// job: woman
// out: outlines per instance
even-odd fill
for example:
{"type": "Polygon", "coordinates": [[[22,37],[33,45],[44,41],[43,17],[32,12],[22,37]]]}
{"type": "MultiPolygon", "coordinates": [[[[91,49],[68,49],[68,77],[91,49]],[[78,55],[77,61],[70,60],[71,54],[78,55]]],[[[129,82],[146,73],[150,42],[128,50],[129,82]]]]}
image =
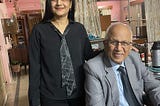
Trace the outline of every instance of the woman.
{"type": "Polygon", "coordinates": [[[88,39],[87,33],[83,25],[74,21],[75,4],[75,0],[46,0],[46,6],[45,13],[44,17],[40,23],[34,26],[32,33],[29,40],[29,59],[30,63],[29,76],[29,102],[30,106],[39,106],[37,105],[46,106],[84,106],[84,86],[83,88],[84,80],[84,71],[82,67],[83,63],[87,60],[91,58],[93,54],[90,43],[88,39]]]}

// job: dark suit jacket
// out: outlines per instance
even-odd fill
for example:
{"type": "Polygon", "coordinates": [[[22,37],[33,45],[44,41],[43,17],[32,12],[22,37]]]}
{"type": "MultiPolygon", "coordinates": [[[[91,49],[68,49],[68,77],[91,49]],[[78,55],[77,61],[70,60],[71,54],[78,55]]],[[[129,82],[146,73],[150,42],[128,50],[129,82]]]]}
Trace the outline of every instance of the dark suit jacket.
{"type": "MultiPolygon", "coordinates": [[[[86,106],[119,106],[119,95],[118,88],[114,71],[113,70],[108,58],[104,58],[104,53],[102,53],[90,60],[84,64],[86,78],[85,81],[86,101],[86,106]]],[[[131,52],[124,62],[125,62],[126,69],[129,79],[131,86],[136,97],[138,101],[141,105],[143,105],[143,101],[142,96],[144,95],[144,91],[147,94],[154,105],[154,106],[158,106],[158,103],[160,106],[160,81],[155,79],[151,72],[145,67],[144,63],[142,63],[138,53],[131,51],[131,52]]]]}

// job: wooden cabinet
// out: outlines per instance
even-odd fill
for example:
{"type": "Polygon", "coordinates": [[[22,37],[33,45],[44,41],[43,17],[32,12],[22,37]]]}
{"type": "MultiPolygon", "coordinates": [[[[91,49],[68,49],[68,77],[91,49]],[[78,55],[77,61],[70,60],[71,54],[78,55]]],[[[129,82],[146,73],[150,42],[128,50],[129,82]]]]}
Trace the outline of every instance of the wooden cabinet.
{"type": "MultiPolygon", "coordinates": [[[[25,16],[20,16],[22,17],[17,17],[16,22],[17,23],[13,26],[13,30],[11,34],[10,35],[11,39],[11,43],[13,47],[16,47],[20,45],[20,46],[24,45],[22,46],[27,46],[27,36],[28,38],[27,30],[26,26],[27,28],[27,26],[25,21],[25,19],[26,21],[25,16]],[[17,28],[14,28],[16,24],[17,28]],[[16,33],[13,33],[14,32],[16,33]]],[[[10,31],[11,30],[7,29],[6,32],[10,31]]]]}
{"type": "Polygon", "coordinates": [[[28,40],[29,36],[31,33],[33,26],[39,22],[42,18],[40,13],[25,13],[27,14],[22,14],[24,15],[20,16],[20,18],[17,18],[18,25],[19,31],[17,35],[17,40],[18,44],[22,44],[20,45],[25,44],[23,45],[28,46],[28,40]]]}
{"type": "Polygon", "coordinates": [[[17,19],[18,25],[18,33],[16,37],[17,39],[17,44],[20,45],[27,45],[27,37],[26,32],[24,19],[23,18],[21,19],[17,19]]]}
{"type": "Polygon", "coordinates": [[[18,27],[17,22],[18,21],[14,18],[8,18],[6,19],[1,19],[2,24],[3,32],[5,36],[12,35],[16,34],[18,29],[17,25],[18,27]]]}
{"type": "Polygon", "coordinates": [[[37,13],[33,14],[28,14],[27,17],[28,23],[29,35],[31,33],[33,26],[41,21],[42,19],[41,13],[37,13]]]}
{"type": "MultiPolygon", "coordinates": [[[[15,25],[19,26],[16,29],[9,26],[10,27],[8,28],[8,27],[4,29],[4,32],[8,32],[7,33],[11,30],[12,32],[15,31],[16,33],[14,34],[12,33],[11,38],[12,39],[11,43],[12,42],[13,47],[24,47],[22,46],[27,47],[28,45],[28,40],[29,36],[31,33],[33,26],[39,22],[42,18],[41,14],[40,12],[36,13],[38,12],[33,13],[35,12],[31,13],[33,12],[29,13],[31,12],[25,12],[20,15],[18,15],[16,21],[15,20],[16,24],[15,25]],[[7,29],[9,29],[10,28],[10,30],[7,29]],[[14,29],[15,29],[14,31],[13,29],[14,29]]],[[[8,24],[7,25],[8,19],[7,21],[3,21],[5,22],[4,25],[7,26],[8,24]]]]}
{"type": "Polygon", "coordinates": [[[23,45],[28,46],[28,38],[31,33],[33,26],[39,22],[42,18],[40,13],[27,13],[25,14],[24,14],[20,16],[17,18],[18,28],[18,33],[16,37],[17,44],[19,45],[23,45]]]}
{"type": "Polygon", "coordinates": [[[18,26],[17,21],[15,17],[14,17],[12,18],[1,19],[2,26],[5,40],[5,43],[7,43],[7,41],[6,37],[8,37],[10,41],[10,37],[11,39],[17,34],[18,28],[18,26]]]}

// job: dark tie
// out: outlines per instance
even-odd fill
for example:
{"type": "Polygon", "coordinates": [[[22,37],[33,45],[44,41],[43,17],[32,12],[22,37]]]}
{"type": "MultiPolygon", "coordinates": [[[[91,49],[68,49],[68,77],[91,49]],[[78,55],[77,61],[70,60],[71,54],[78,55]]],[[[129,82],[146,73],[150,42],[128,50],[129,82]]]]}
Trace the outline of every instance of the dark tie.
{"type": "Polygon", "coordinates": [[[132,89],[127,75],[125,71],[125,68],[122,66],[121,65],[118,69],[120,73],[123,86],[124,94],[127,101],[129,105],[130,106],[140,106],[140,105],[137,100],[134,94],[132,89]]]}
{"type": "Polygon", "coordinates": [[[61,61],[62,77],[62,87],[65,86],[66,86],[67,94],[67,96],[70,96],[71,95],[73,91],[76,86],[75,78],[74,73],[74,71],[71,58],[67,44],[65,37],[66,36],[62,36],[61,44],[60,53],[61,61]]]}

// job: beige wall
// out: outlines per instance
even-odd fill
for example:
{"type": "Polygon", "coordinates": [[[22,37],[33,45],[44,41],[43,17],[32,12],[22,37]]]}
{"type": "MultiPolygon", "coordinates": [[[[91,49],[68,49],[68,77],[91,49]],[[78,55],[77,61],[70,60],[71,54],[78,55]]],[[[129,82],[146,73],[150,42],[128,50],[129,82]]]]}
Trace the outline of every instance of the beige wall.
{"type": "Polygon", "coordinates": [[[4,12],[0,12],[0,44],[1,48],[0,53],[0,57],[1,61],[0,59],[2,66],[2,70],[1,70],[3,73],[4,78],[5,82],[10,83],[12,78],[11,79],[11,75],[9,67],[9,63],[8,50],[11,46],[6,37],[6,42],[5,40],[3,32],[2,24],[1,23],[1,19],[6,18],[7,18],[8,14],[7,16],[7,9],[5,3],[0,3],[0,11],[2,11],[4,12]]]}
{"type": "MultiPolygon", "coordinates": [[[[5,84],[2,73],[2,66],[0,61],[0,106],[3,106],[5,99],[6,95],[5,84]]],[[[1,61],[1,57],[0,59],[1,61]]]]}

